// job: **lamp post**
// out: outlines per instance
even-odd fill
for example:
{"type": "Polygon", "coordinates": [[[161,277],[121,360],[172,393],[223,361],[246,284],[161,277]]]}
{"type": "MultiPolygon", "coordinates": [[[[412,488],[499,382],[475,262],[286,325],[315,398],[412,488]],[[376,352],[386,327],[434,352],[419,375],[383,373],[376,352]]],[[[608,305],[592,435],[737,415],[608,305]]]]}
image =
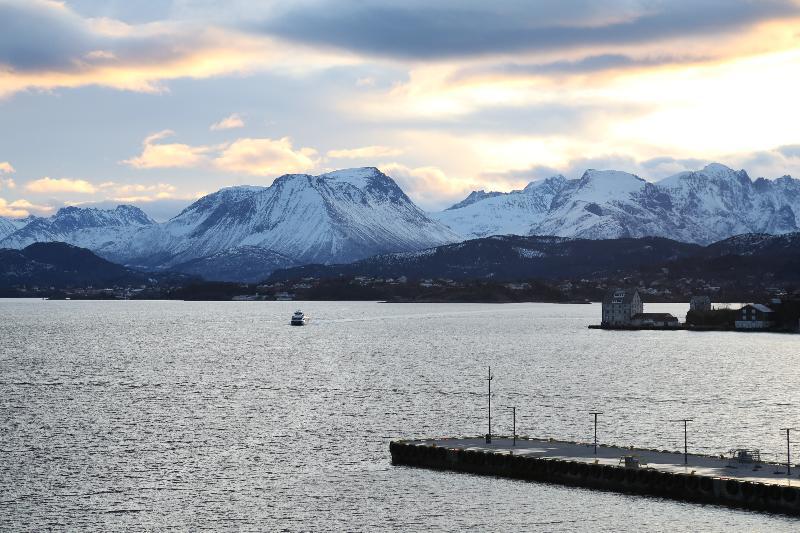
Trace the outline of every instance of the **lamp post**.
{"type": "Polygon", "coordinates": [[[491,383],[493,379],[493,376],[491,372],[491,368],[489,365],[488,370],[488,376],[487,380],[488,384],[488,432],[486,438],[486,443],[491,443],[492,428],[491,425],[491,383]]]}
{"type": "Polygon", "coordinates": [[[604,414],[601,412],[594,411],[590,412],[594,417],[594,454],[596,457],[597,453],[597,431],[598,415],[600,414],[604,414]]]}
{"type": "Polygon", "coordinates": [[[795,430],[798,428],[792,428],[788,427],[786,428],[781,428],[781,431],[786,431],[787,459],[787,476],[791,476],[791,461],[790,456],[791,458],[790,447],[790,430],[795,430]]]}
{"type": "Polygon", "coordinates": [[[679,419],[675,420],[670,420],[670,422],[683,422],[684,426],[684,464],[688,466],[688,435],[687,437],[688,431],[687,426],[688,422],[694,421],[692,419],[679,419]]]}
{"type": "Polygon", "coordinates": [[[515,446],[516,444],[516,406],[512,406],[512,421],[513,441],[512,445],[515,446]]]}

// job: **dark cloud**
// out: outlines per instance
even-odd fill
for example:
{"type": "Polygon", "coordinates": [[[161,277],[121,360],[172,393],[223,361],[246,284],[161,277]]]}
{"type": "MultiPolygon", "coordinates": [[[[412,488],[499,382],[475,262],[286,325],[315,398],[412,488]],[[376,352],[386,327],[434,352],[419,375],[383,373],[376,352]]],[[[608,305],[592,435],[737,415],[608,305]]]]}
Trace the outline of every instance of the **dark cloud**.
{"type": "Polygon", "coordinates": [[[28,3],[14,2],[4,2],[0,0],[0,63],[9,66],[15,70],[40,70],[61,67],[69,63],[73,58],[91,50],[91,37],[86,30],[83,21],[66,10],[34,1],[28,3]]]}
{"type": "Polygon", "coordinates": [[[427,59],[529,51],[549,51],[581,46],[632,44],[674,37],[712,34],[740,29],[759,22],[799,14],[800,8],[793,0],[747,0],[639,1],[588,2],[584,0],[541,0],[537,3],[516,1],[500,3],[453,0],[434,2],[409,1],[392,4],[376,0],[320,1],[297,4],[252,28],[299,42],[337,47],[363,53],[403,58],[427,59]]]}
{"type": "Polygon", "coordinates": [[[138,30],[127,36],[110,36],[95,30],[88,19],[83,18],[67,7],[61,7],[53,3],[36,0],[25,1],[11,0],[0,0],[0,69],[4,66],[16,72],[39,71],[75,71],[88,66],[113,60],[121,64],[130,64],[154,62],[160,63],[184,56],[202,47],[215,44],[202,30],[188,24],[175,23],[168,27],[164,25],[138,30]]]}

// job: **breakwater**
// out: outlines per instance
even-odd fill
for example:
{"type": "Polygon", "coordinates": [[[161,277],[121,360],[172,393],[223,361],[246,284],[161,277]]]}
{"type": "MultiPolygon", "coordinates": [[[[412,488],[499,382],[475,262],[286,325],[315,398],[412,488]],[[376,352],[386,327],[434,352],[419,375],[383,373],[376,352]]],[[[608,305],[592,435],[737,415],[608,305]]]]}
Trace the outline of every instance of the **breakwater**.
{"type": "Polygon", "coordinates": [[[493,444],[485,444],[479,439],[452,439],[405,441],[391,441],[390,450],[393,464],[505,477],[516,479],[583,487],[593,489],[655,496],[700,503],[714,504],[800,516],[800,480],[785,475],[785,466],[767,463],[755,465],[734,465],[722,457],[691,455],[687,465],[683,465],[683,455],[671,452],[601,446],[596,457],[592,452],[592,446],[586,444],[533,439],[517,440],[515,445],[508,439],[495,439],[493,444]],[[626,455],[642,461],[642,466],[633,468],[613,463],[626,455]]]}

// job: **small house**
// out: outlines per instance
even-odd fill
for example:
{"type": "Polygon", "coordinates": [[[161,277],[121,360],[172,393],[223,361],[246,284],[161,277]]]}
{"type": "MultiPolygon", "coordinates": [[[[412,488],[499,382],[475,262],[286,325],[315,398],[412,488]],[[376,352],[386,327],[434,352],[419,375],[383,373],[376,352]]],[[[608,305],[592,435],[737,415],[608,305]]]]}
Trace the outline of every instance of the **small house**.
{"type": "Polygon", "coordinates": [[[638,291],[635,289],[612,289],[607,292],[602,303],[602,326],[609,326],[632,325],[632,316],[643,313],[643,303],[638,291]]]}
{"type": "Polygon", "coordinates": [[[760,329],[767,329],[775,325],[775,312],[768,306],[761,304],[750,304],[743,306],[739,311],[735,323],[735,329],[749,329],[753,330],[760,329]]]}

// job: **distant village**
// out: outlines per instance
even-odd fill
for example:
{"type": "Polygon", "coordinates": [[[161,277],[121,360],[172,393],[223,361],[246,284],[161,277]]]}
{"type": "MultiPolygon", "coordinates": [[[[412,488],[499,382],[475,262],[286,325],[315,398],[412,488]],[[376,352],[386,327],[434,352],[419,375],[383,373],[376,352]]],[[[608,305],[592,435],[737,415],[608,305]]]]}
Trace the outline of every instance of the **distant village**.
{"type": "Polygon", "coordinates": [[[732,309],[726,305],[713,309],[711,298],[706,295],[696,295],[691,297],[689,310],[685,323],[681,323],[678,318],[668,313],[644,313],[644,304],[638,288],[615,288],[607,291],[602,301],[601,325],[592,327],[600,329],[653,329],[672,330],[681,329],[704,330],[776,331],[791,332],[800,332],[800,298],[786,296],[771,298],[768,303],[751,303],[732,309]]]}

